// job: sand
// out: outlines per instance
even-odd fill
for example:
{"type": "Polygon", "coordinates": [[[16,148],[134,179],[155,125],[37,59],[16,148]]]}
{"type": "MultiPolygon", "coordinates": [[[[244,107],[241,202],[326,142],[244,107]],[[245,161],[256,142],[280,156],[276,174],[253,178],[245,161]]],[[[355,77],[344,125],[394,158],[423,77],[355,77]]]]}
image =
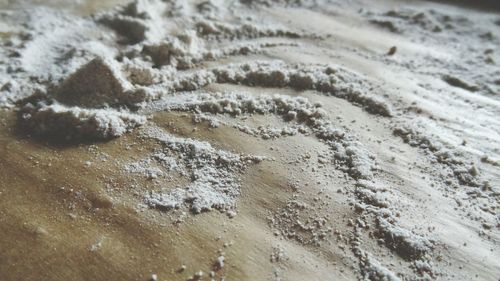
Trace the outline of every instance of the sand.
{"type": "Polygon", "coordinates": [[[0,275],[2,280],[474,280],[497,280],[500,275],[499,255],[500,151],[499,15],[496,7],[420,1],[163,1],[159,0],[66,2],[57,0],[0,3],[0,154],[0,249],[0,275]]]}

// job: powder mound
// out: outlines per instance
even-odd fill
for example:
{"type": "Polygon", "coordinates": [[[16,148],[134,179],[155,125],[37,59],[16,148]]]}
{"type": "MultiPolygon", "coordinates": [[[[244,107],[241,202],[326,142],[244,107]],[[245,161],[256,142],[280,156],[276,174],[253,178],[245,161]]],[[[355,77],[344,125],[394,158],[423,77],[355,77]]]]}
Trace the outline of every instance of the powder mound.
{"type": "Polygon", "coordinates": [[[391,204],[388,198],[385,193],[386,193],[387,189],[383,187],[378,186],[372,182],[367,180],[358,180],[356,184],[356,188],[355,193],[358,199],[364,203],[378,208],[389,208],[391,204]]]}
{"type": "Polygon", "coordinates": [[[341,169],[348,173],[352,178],[359,180],[365,179],[370,179],[374,176],[372,171],[376,169],[374,158],[359,142],[353,141],[345,142],[341,144],[337,144],[333,145],[335,152],[334,157],[336,162],[341,165],[341,169]]]}
{"type": "Polygon", "coordinates": [[[194,30],[188,30],[175,36],[170,36],[158,42],[145,44],[140,52],[128,54],[133,56],[153,61],[154,67],[160,68],[166,66],[172,66],[179,70],[191,69],[204,62],[209,61],[213,61],[222,58],[231,56],[246,55],[253,53],[259,53],[265,48],[280,46],[294,45],[294,43],[253,43],[249,42],[241,43],[234,43],[229,46],[217,48],[207,48],[205,40],[197,35],[194,30]]]}
{"type": "Polygon", "coordinates": [[[100,20],[101,23],[105,24],[126,38],[126,42],[133,44],[138,43],[146,39],[146,32],[148,28],[142,21],[131,17],[123,16],[118,16],[112,17],[106,16],[108,17],[102,17],[100,20]]]}
{"type": "Polygon", "coordinates": [[[119,67],[114,61],[100,58],[95,58],[80,68],[62,83],[55,92],[55,99],[62,103],[73,106],[91,107],[95,107],[107,105],[112,106],[119,106],[135,104],[145,100],[147,96],[146,92],[140,89],[136,89],[123,77],[119,67]]]}
{"type": "Polygon", "coordinates": [[[391,248],[396,251],[397,254],[406,259],[413,260],[420,258],[435,247],[433,241],[421,236],[416,234],[406,229],[396,226],[392,224],[387,220],[383,218],[379,217],[377,220],[379,233],[384,239],[386,244],[391,248]]]}
{"type": "Polygon", "coordinates": [[[202,61],[204,57],[204,43],[197,36],[193,30],[189,30],[176,36],[170,36],[159,42],[151,44],[145,44],[142,49],[141,54],[150,56],[156,67],[171,65],[179,69],[186,69],[194,67],[194,65],[202,61]]]}
{"type": "Polygon", "coordinates": [[[61,140],[103,140],[117,137],[146,122],[146,118],[121,109],[110,108],[110,106],[123,108],[145,100],[147,95],[145,91],[136,88],[123,77],[119,66],[115,61],[95,58],[80,68],[65,80],[48,95],[35,94],[21,102],[21,107],[19,113],[21,124],[36,135],[57,138],[61,140]]]}
{"type": "Polygon", "coordinates": [[[151,5],[151,1],[147,1],[137,0],[139,1],[134,1],[127,5],[120,7],[114,11],[107,13],[98,16],[97,20],[101,23],[111,28],[124,37],[123,42],[133,44],[138,43],[146,39],[146,34],[149,29],[147,22],[145,20],[150,18],[150,14],[148,11],[151,5]]]}
{"type": "Polygon", "coordinates": [[[401,281],[401,279],[393,272],[384,266],[370,254],[363,251],[359,251],[362,252],[359,254],[362,267],[362,273],[366,280],[379,281],[401,281]]]}
{"type": "Polygon", "coordinates": [[[20,118],[23,124],[35,134],[49,137],[60,138],[63,140],[103,140],[117,137],[146,122],[146,118],[141,116],[111,109],[86,109],[78,107],[67,106],[57,103],[47,104],[43,102],[39,102],[35,104],[29,103],[20,110],[20,118]]]}

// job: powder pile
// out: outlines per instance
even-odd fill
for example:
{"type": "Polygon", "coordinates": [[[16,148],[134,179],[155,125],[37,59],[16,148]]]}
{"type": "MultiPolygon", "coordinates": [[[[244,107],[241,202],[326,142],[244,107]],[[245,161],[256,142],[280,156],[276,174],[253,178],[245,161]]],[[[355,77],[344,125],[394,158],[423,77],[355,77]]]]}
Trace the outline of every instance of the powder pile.
{"type": "Polygon", "coordinates": [[[129,112],[123,109],[109,107],[123,107],[145,97],[142,92],[132,90],[132,85],[122,78],[111,62],[96,58],[72,74],[48,95],[37,94],[27,99],[20,109],[19,113],[22,124],[36,134],[53,137],[59,137],[63,140],[97,140],[117,137],[146,122],[146,118],[129,112]]]}

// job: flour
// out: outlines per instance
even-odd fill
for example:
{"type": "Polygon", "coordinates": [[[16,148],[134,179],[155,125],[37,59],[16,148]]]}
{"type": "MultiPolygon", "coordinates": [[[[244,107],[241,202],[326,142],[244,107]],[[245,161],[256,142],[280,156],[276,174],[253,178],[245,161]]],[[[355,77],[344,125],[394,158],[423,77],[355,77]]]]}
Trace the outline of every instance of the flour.
{"type": "Polygon", "coordinates": [[[145,40],[155,41],[159,40],[165,35],[165,31],[162,26],[165,22],[162,12],[167,9],[167,5],[162,1],[140,0],[136,0],[125,6],[116,8],[114,11],[103,13],[95,16],[97,21],[111,28],[123,37],[120,41],[123,43],[131,44],[135,44],[145,40]]]}
{"type": "Polygon", "coordinates": [[[11,107],[14,102],[28,96],[37,90],[45,90],[47,86],[54,84],[76,70],[76,69],[96,56],[111,57],[116,56],[116,50],[109,46],[113,40],[109,35],[97,28],[94,22],[83,18],[76,18],[61,12],[57,12],[51,9],[38,7],[1,15],[6,24],[17,26],[15,30],[9,31],[9,36],[2,38],[3,46],[0,56],[6,63],[0,74],[0,99],[2,107],[11,107]]]}
{"type": "MultiPolygon", "coordinates": [[[[285,207],[279,210],[273,215],[268,217],[268,223],[276,230],[275,235],[278,234],[288,239],[292,239],[304,245],[318,245],[329,237],[332,231],[332,227],[328,223],[329,221],[327,217],[320,216],[317,211],[306,203],[300,201],[295,197],[288,201],[285,207]]],[[[279,255],[271,258],[280,259],[279,255]]]]}
{"type": "Polygon", "coordinates": [[[289,87],[298,90],[314,90],[346,99],[362,105],[370,112],[386,116],[391,116],[390,106],[379,98],[362,93],[358,88],[356,75],[341,69],[337,70],[331,66],[289,65],[284,64],[278,61],[270,62],[258,62],[235,65],[213,70],[217,78],[217,82],[222,83],[243,84],[252,86],[275,87],[289,87]]]}
{"type": "MultiPolygon", "coordinates": [[[[413,9],[366,12],[360,9],[356,15],[389,32],[378,32],[391,39],[404,41],[393,55],[384,55],[387,49],[397,43],[390,40],[384,45],[366,34],[352,37],[343,33],[364,22],[354,16],[329,35],[316,35],[317,25],[304,28],[304,18],[319,13],[311,22],[334,24],[325,20],[333,14],[342,19],[343,10],[325,5],[328,1],[181,1],[137,0],[108,11],[85,17],[38,7],[17,11],[0,11],[0,107],[15,108],[20,131],[38,138],[80,144],[95,141],[106,141],[134,132],[132,137],[103,145],[114,149],[125,143],[126,150],[100,155],[106,169],[113,164],[122,171],[116,177],[95,162],[82,161],[85,171],[101,171],[107,188],[124,179],[132,181],[131,191],[120,189],[136,210],[159,224],[171,219],[176,226],[190,219],[190,215],[216,210],[226,214],[229,219],[221,218],[223,232],[244,221],[263,217],[236,205],[248,196],[267,212],[268,229],[258,235],[266,243],[279,239],[281,244],[272,248],[269,258],[275,271],[297,264],[313,264],[321,259],[303,257],[326,249],[350,266],[358,277],[367,280],[397,280],[433,278],[439,248],[443,245],[455,253],[457,249],[419,220],[429,219],[418,205],[428,199],[409,197],[427,191],[431,202],[450,199],[476,218],[482,236],[495,231],[497,188],[493,177],[487,180],[481,177],[499,164],[493,148],[481,152],[481,163],[469,157],[477,148],[460,148],[431,132],[471,125],[488,127],[479,134],[494,143],[496,123],[490,121],[498,105],[493,99],[499,84],[495,67],[497,38],[488,25],[477,27],[472,20],[440,11],[413,9]],[[478,106],[481,118],[476,122],[455,118],[453,108],[431,108],[440,96],[461,98],[466,109],[481,100],[478,106]],[[403,40],[410,35],[427,43],[455,42],[457,46],[444,45],[449,54],[433,58],[434,49],[415,57],[412,42],[403,40]],[[273,155],[265,169],[276,167],[276,171],[265,171],[258,165],[267,157],[238,152],[239,140],[246,140],[247,149],[273,155]],[[459,46],[471,42],[457,40],[468,33],[477,35],[478,41],[467,50],[459,46]],[[413,74],[390,77],[373,70],[385,64],[389,74],[404,70],[413,74]],[[427,189],[427,179],[432,187],[444,183],[455,188],[434,196],[439,189],[427,189]],[[265,180],[255,177],[248,181],[255,185],[243,188],[245,176],[262,173],[265,180]],[[225,135],[234,133],[236,142],[222,148],[225,135]],[[264,194],[260,185],[267,187],[273,198],[253,198],[264,194]],[[401,77],[416,87],[402,88],[401,77]],[[456,93],[447,96],[433,84],[456,93]],[[436,95],[417,96],[423,88],[436,95]],[[422,162],[435,171],[419,171],[422,162]],[[289,187],[280,189],[284,179],[292,182],[289,187]],[[464,57],[462,62],[453,64],[453,56],[464,57]],[[361,59],[371,59],[365,70],[361,59]],[[346,116],[358,123],[344,124],[346,116]],[[476,216],[475,209],[481,209],[486,215],[476,216]],[[475,76],[473,68],[484,69],[475,76]],[[242,86],[254,88],[245,93],[242,86]],[[312,181],[301,184],[302,177],[312,181]],[[417,122],[417,116],[429,123],[417,122]],[[158,215],[158,210],[171,213],[158,215]]],[[[232,267],[220,250],[207,272],[209,277],[223,277],[226,269],[232,267]]],[[[92,252],[102,251],[100,240],[90,247],[92,252]]],[[[191,277],[197,281],[205,275],[202,271],[191,277]]],[[[192,220],[198,222],[207,217],[200,215],[192,220]]],[[[444,209],[451,216],[453,209],[444,209]]]]}
{"type": "Polygon", "coordinates": [[[415,274],[422,276],[430,272],[432,275],[433,269],[428,262],[429,256],[436,245],[436,241],[424,235],[420,235],[398,225],[398,220],[394,213],[397,212],[395,206],[398,197],[393,194],[395,192],[375,181],[363,180],[358,180],[354,193],[358,201],[357,210],[363,214],[354,225],[355,235],[351,244],[353,253],[359,260],[360,269],[365,277],[370,280],[401,280],[394,272],[388,269],[380,263],[374,255],[362,249],[361,244],[362,240],[360,237],[369,221],[373,221],[376,227],[374,234],[379,238],[379,243],[382,243],[388,248],[396,253],[405,260],[413,261],[417,264],[423,264],[427,265],[426,270],[422,270],[417,267],[414,268],[415,274]],[[374,217],[369,220],[368,217],[374,217]]]}
{"type": "Polygon", "coordinates": [[[465,184],[471,186],[478,186],[479,184],[478,179],[479,173],[473,164],[470,164],[465,161],[463,154],[458,151],[453,150],[450,145],[446,145],[439,141],[436,137],[427,135],[415,128],[401,127],[396,127],[393,131],[394,135],[399,136],[407,143],[413,146],[419,147],[430,152],[437,162],[447,166],[451,169],[453,177],[461,184],[465,184]]]}
{"type": "Polygon", "coordinates": [[[362,258],[363,270],[363,274],[366,280],[381,281],[399,281],[402,279],[398,277],[393,272],[382,265],[372,256],[368,253],[364,252],[361,252],[360,255],[362,258]]]}
{"type": "Polygon", "coordinates": [[[287,120],[291,121],[290,115],[294,119],[307,121],[307,119],[320,117],[324,115],[320,104],[313,104],[303,97],[293,97],[282,95],[273,95],[275,96],[262,95],[255,97],[249,94],[243,93],[216,93],[212,94],[204,93],[181,95],[167,98],[152,104],[152,108],[165,110],[188,111],[196,111],[214,114],[228,114],[232,116],[254,114],[273,114],[286,116],[287,120]]]}
{"type": "Polygon", "coordinates": [[[101,59],[97,58],[84,65],[60,84],[53,92],[47,95],[36,94],[26,100],[20,109],[21,123],[30,129],[36,134],[55,137],[59,136],[66,140],[89,139],[106,139],[117,137],[146,122],[146,117],[130,113],[125,110],[108,108],[108,106],[125,106],[144,97],[143,92],[138,93],[131,90],[133,86],[121,77],[113,66],[112,62],[106,62],[101,59]]]}
{"type": "Polygon", "coordinates": [[[164,147],[161,157],[155,156],[161,161],[165,161],[164,155],[174,153],[180,158],[188,176],[191,181],[189,185],[183,188],[177,188],[165,193],[158,193],[154,192],[146,197],[146,203],[153,207],[164,209],[178,208],[186,204],[192,212],[197,213],[214,209],[221,211],[228,211],[234,208],[235,202],[240,193],[240,183],[236,174],[242,172],[250,163],[257,163],[263,160],[263,157],[238,155],[227,151],[214,149],[209,143],[189,139],[177,138],[165,132],[158,128],[152,127],[145,130],[144,134],[146,138],[151,138],[161,143],[164,147]]]}
{"type": "Polygon", "coordinates": [[[146,99],[146,92],[135,88],[123,75],[118,64],[114,61],[108,59],[96,58],[81,67],[58,86],[58,88],[53,95],[56,100],[65,104],[86,107],[115,106],[123,106],[136,104],[146,99]]]}
{"type": "Polygon", "coordinates": [[[195,22],[196,29],[201,36],[206,36],[213,39],[216,38],[248,38],[277,37],[299,38],[304,36],[296,32],[278,28],[268,28],[260,26],[254,23],[246,23],[237,25],[213,21],[205,20],[203,21],[195,22]]]}
{"type": "Polygon", "coordinates": [[[165,110],[188,111],[218,114],[226,114],[232,116],[255,114],[269,115],[269,114],[281,116],[288,123],[296,123],[282,128],[270,127],[253,128],[235,123],[233,127],[249,135],[260,136],[264,139],[271,139],[283,136],[292,136],[299,133],[303,134],[314,133],[316,137],[328,143],[335,152],[335,158],[340,167],[354,178],[359,179],[368,179],[372,177],[372,172],[375,168],[374,157],[367,152],[360,143],[346,138],[344,133],[333,126],[325,119],[326,113],[319,103],[312,103],[304,97],[291,97],[283,95],[276,95],[272,96],[262,95],[256,97],[245,93],[216,93],[212,94],[201,93],[197,94],[185,94],[168,97],[151,104],[150,110],[165,110]]]}
{"type": "MultiPolygon", "coordinates": [[[[200,69],[187,73],[176,71],[194,68],[204,62],[231,56],[245,55],[262,52],[263,48],[273,48],[279,46],[297,46],[296,42],[239,43],[216,47],[206,47],[217,36],[223,36],[219,40],[233,41],[237,38],[301,38],[300,34],[275,27],[265,29],[250,21],[243,23],[226,23],[211,19],[188,21],[192,28],[176,34],[166,34],[169,24],[162,13],[168,5],[160,1],[136,1],[110,12],[99,14],[92,18],[80,19],[76,29],[71,23],[69,17],[46,10],[27,13],[27,17],[40,17],[31,28],[43,34],[20,39],[27,41],[34,39],[22,53],[22,59],[13,61],[29,73],[43,77],[40,84],[7,82],[1,89],[10,92],[17,92],[9,96],[19,98],[39,88],[57,96],[57,101],[74,106],[95,106],[104,104],[112,106],[135,105],[177,91],[194,91],[212,82],[227,83],[240,83],[259,86],[289,87],[300,90],[314,89],[348,99],[363,105],[370,111],[385,115],[390,115],[387,105],[373,97],[366,96],[353,88],[352,78],[345,79],[338,75],[332,78],[333,70],[327,67],[312,67],[303,65],[289,66],[274,62],[269,64],[264,62],[215,68],[212,70],[200,69]],[[112,27],[121,36],[128,38],[130,46],[117,47],[115,43],[118,39],[98,24],[112,27]],[[44,57],[33,57],[38,54],[31,51],[30,45],[43,45],[50,54],[44,57]],[[60,38],[72,34],[67,45],[55,45],[60,38]],[[42,65],[52,65],[57,68],[47,72],[42,65]],[[49,33],[44,29],[56,27],[57,32],[49,33]],[[336,83],[335,78],[345,82],[348,86],[336,83]],[[52,85],[56,85],[58,93],[52,93],[52,85]],[[118,57],[120,62],[109,58],[118,57]],[[27,93],[19,96],[20,91],[27,93]],[[156,68],[164,70],[160,72],[156,68]]],[[[2,96],[5,106],[10,106],[7,96],[2,96]]]]}
{"type": "MultiPolygon", "coordinates": [[[[124,166],[125,170],[125,171],[129,173],[140,174],[144,175],[147,179],[155,179],[162,176],[164,174],[161,169],[157,168],[152,165],[152,160],[151,158],[147,158],[136,162],[130,163],[124,166]]],[[[176,166],[175,162],[171,162],[167,164],[171,164],[176,166]]],[[[165,157],[162,155],[160,155],[160,157],[165,157]]],[[[173,159],[168,159],[171,160],[176,161],[173,159]]],[[[173,166],[169,166],[170,169],[173,166]]],[[[156,154],[155,157],[157,157],[156,154]]]]}
{"type": "Polygon", "coordinates": [[[380,217],[378,220],[378,228],[381,233],[385,238],[386,243],[392,248],[401,256],[405,258],[411,258],[416,259],[421,257],[432,249],[434,245],[432,241],[424,237],[415,234],[407,230],[400,227],[395,226],[385,219],[380,217]]]}

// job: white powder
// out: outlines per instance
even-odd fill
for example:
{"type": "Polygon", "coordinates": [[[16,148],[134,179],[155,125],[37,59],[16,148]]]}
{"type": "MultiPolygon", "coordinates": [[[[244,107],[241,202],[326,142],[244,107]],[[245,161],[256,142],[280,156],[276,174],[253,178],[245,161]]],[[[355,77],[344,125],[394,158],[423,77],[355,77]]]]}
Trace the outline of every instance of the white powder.
{"type": "Polygon", "coordinates": [[[475,167],[473,163],[467,163],[463,154],[455,150],[452,145],[446,144],[446,145],[435,136],[424,133],[416,126],[410,127],[398,126],[393,129],[393,134],[402,138],[404,142],[405,142],[412,146],[419,147],[431,153],[437,162],[447,166],[452,170],[454,176],[458,183],[470,186],[479,186],[478,176],[479,172],[475,167]]]}
{"type": "Polygon", "coordinates": [[[240,184],[236,175],[243,171],[248,164],[257,163],[263,160],[263,157],[236,155],[230,152],[213,148],[209,143],[175,137],[156,127],[150,127],[145,130],[144,137],[154,139],[160,142],[164,147],[164,151],[159,159],[163,161],[165,155],[173,153],[179,157],[191,182],[189,185],[183,188],[177,188],[165,193],[152,193],[146,197],[146,203],[153,207],[164,209],[177,208],[185,204],[188,205],[190,210],[195,213],[216,209],[222,211],[227,211],[234,207],[235,201],[240,193],[240,184]]]}
{"type": "Polygon", "coordinates": [[[317,65],[304,65],[302,64],[290,65],[278,61],[258,62],[228,65],[214,70],[218,83],[244,84],[252,86],[275,87],[289,87],[298,90],[314,90],[346,99],[353,102],[361,104],[369,112],[386,116],[391,116],[391,110],[388,104],[378,97],[368,94],[362,93],[361,88],[360,79],[353,73],[340,68],[335,68],[331,66],[317,65]]]}
{"type": "Polygon", "coordinates": [[[197,111],[215,114],[228,114],[233,116],[257,113],[258,114],[273,114],[285,116],[290,121],[296,117],[298,119],[305,119],[317,117],[324,115],[320,104],[312,104],[306,98],[300,97],[292,97],[284,95],[273,95],[275,96],[261,95],[256,97],[246,93],[201,93],[177,95],[165,98],[158,102],[151,104],[151,108],[157,110],[197,111]]]}
{"type": "Polygon", "coordinates": [[[21,120],[26,127],[32,130],[35,134],[55,136],[60,136],[66,139],[106,139],[119,136],[146,122],[146,118],[126,111],[107,108],[109,106],[123,106],[137,103],[146,99],[146,92],[139,89],[137,90],[122,76],[118,66],[114,61],[97,58],[82,66],[65,80],[50,94],[45,96],[37,94],[27,100],[21,109],[21,120]]]}
{"type": "Polygon", "coordinates": [[[281,128],[269,127],[252,128],[238,124],[232,126],[249,135],[260,136],[265,139],[296,135],[298,133],[307,134],[312,131],[318,138],[328,143],[335,152],[335,158],[340,167],[356,179],[368,179],[372,177],[372,172],[375,168],[374,157],[365,149],[361,143],[346,138],[344,133],[333,126],[328,120],[323,120],[327,113],[321,108],[321,104],[314,104],[305,98],[280,95],[269,96],[265,95],[254,96],[246,93],[195,93],[189,94],[174,95],[166,97],[157,102],[153,103],[149,106],[149,110],[170,110],[199,112],[215,114],[226,114],[232,116],[255,114],[272,114],[280,116],[287,122],[295,122],[295,124],[281,128]]]}
{"type": "Polygon", "coordinates": [[[81,67],[58,86],[58,88],[54,94],[55,98],[60,102],[71,105],[76,105],[84,107],[96,107],[106,105],[116,105],[133,104],[140,101],[145,97],[135,97],[138,95],[133,92],[133,85],[123,77],[118,64],[112,60],[106,59],[96,58],[81,67]]]}
{"type": "Polygon", "coordinates": [[[226,38],[224,39],[233,38],[251,38],[274,37],[280,37],[299,38],[303,36],[300,33],[277,27],[264,27],[258,24],[252,23],[234,24],[210,20],[202,20],[195,23],[196,28],[200,36],[206,36],[212,38],[226,38]]]}
{"type": "MultiPolygon", "coordinates": [[[[32,23],[33,35],[19,39],[21,59],[12,61],[23,66],[29,73],[40,77],[39,92],[21,102],[20,119],[22,124],[33,133],[47,137],[73,141],[107,139],[119,136],[147,122],[143,114],[163,110],[194,112],[195,121],[209,121],[212,127],[227,125],[246,133],[266,139],[305,134],[312,134],[329,145],[336,153],[337,164],[355,178],[370,178],[374,164],[367,151],[325,120],[326,113],[319,104],[313,104],[304,98],[281,95],[257,97],[242,93],[178,93],[184,91],[194,91],[214,82],[270,87],[287,87],[297,90],[315,90],[325,94],[338,96],[362,105],[368,110],[383,115],[391,115],[387,104],[356,89],[360,76],[340,68],[324,65],[287,64],[278,61],[231,64],[209,68],[198,68],[202,63],[230,56],[246,55],[277,46],[298,46],[295,42],[285,41],[223,43],[252,38],[295,39],[310,36],[272,23],[266,25],[249,18],[230,22],[216,18],[215,13],[224,11],[208,7],[209,17],[185,18],[190,7],[156,0],[141,0],[89,18],[78,19],[76,27],[72,26],[70,17],[45,9],[24,12],[26,17],[39,17],[32,23]],[[279,127],[269,125],[253,128],[231,121],[220,122],[215,116],[220,114],[233,117],[257,114],[280,116],[287,125],[279,127]],[[47,57],[36,59],[30,45],[45,45],[40,53],[49,52],[47,57]],[[171,32],[176,28],[169,17],[177,19],[183,23],[183,31],[171,32]],[[55,65],[56,69],[49,71],[53,76],[48,76],[42,71],[43,65],[55,65]],[[61,38],[73,32],[67,44],[58,44],[61,38]],[[55,27],[56,33],[47,32],[55,27]]],[[[163,175],[162,169],[179,172],[190,177],[191,183],[187,187],[149,195],[147,201],[152,207],[175,208],[187,204],[195,212],[216,208],[222,210],[231,209],[239,193],[238,175],[248,163],[262,160],[253,156],[243,156],[215,149],[207,143],[173,137],[149,126],[148,135],[162,143],[166,148],[145,160],[158,162],[159,166],[148,167],[149,162],[133,163],[126,167],[127,172],[145,174],[147,178],[157,178],[163,175]]],[[[2,88],[7,91],[18,91],[27,85],[27,74],[20,74],[20,79],[2,88]]]]}
{"type": "Polygon", "coordinates": [[[150,158],[146,158],[136,162],[130,163],[126,165],[125,166],[125,170],[129,173],[139,174],[143,174],[147,179],[155,179],[162,176],[163,174],[162,170],[158,168],[151,165],[152,160],[150,158]]]}
{"type": "Polygon", "coordinates": [[[145,123],[146,117],[111,109],[86,109],[78,107],[70,107],[56,103],[46,104],[42,101],[35,104],[29,103],[24,106],[20,114],[23,125],[30,129],[33,133],[53,137],[58,137],[62,140],[80,140],[107,139],[120,136],[134,128],[145,123]]]}
{"type": "Polygon", "coordinates": [[[361,256],[363,269],[362,268],[362,273],[366,280],[381,281],[400,281],[401,279],[395,275],[396,274],[381,264],[372,256],[368,253],[362,252],[361,256]]]}
{"type": "MultiPolygon", "coordinates": [[[[259,12],[262,6],[289,5],[303,7],[319,1],[249,0],[223,4],[206,1],[194,4],[183,1],[138,0],[108,12],[89,17],[73,16],[45,8],[35,8],[22,11],[0,12],[5,23],[0,24],[1,38],[0,63],[0,107],[19,107],[19,119],[29,133],[65,141],[102,140],[120,136],[146,123],[146,115],[165,110],[185,112],[192,115],[194,122],[209,122],[212,128],[229,126],[247,134],[267,140],[303,134],[315,138],[328,146],[332,153],[323,157],[322,164],[332,164],[355,180],[356,186],[345,191],[361,214],[348,222],[354,229],[351,244],[365,280],[401,280],[374,255],[361,250],[364,227],[373,226],[368,234],[376,236],[381,244],[415,266],[411,269],[419,273],[432,271],[429,255],[437,242],[424,235],[402,227],[397,215],[397,190],[384,187],[377,180],[375,156],[351,134],[336,127],[321,106],[305,98],[282,95],[252,95],[238,92],[208,93],[202,88],[213,83],[244,85],[252,87],[289,88],[297,92],[311,90],[326,96],[335,96],[359,106],[370,113],[386,117],[400,118],[370,80],[365,76],[336,65],[291,63],[274,60],[261,61],[247,55],[256,54],[261,58],[266,57],[266,50],[275,47],[298,47],[320,37],[308,31],[297,30],[277,24],[259,12]],[[253,115],[264,115],[278,121],[252,128],[244,119],[253,115]]],[[[148,123],[143,132],[144,138],[158,142],[162,148],[147,152],[145,158],[125,165],[124,170],[134,176],[143,176],[159,185],[168,179],[168,173],[174,172],[187,179],[188,185],[141,194],[150,207],[163,209],[188,208],[194,213],[216,209],[232,217],[236,215],[235,205],[240,195],[241,184],[239,176],[246,168],[264,159],[256,156],[239,154],[215,148],[209,143],[175,136],[148,123]]],[[[492,33],[483,33],[473,28],[470,20],[433,11],[417,13],[410,9],[369,15],[373,23],[398,33],[416,33],[426,38],[437,39],[433,34],[448,28],[452,33],[466,32],[480,35],[485,44],[495,44],[492,33]]],[[[332,233],[328,218],[299,198],[295,197],[270,217],[270,226],[275,228],[277,234],[304,244],[318,245],[332,233]]],[[[424,130],[410,126],[395,126],[394,133],[409,144],[429,152],[430,159],[447,167],[458,183],[479,187],[479,169],[464,156],[457,154],[455,148],[443,145],[424,130]]],[[[495,73],[471,78],[471,68],[464,67],[457,73],[439,73],[440,79],[462,91],[496,93],[496,86],[489,82],[495,73]]],[[[275,248],[270,261],[279,263],[286,259],[282,249],[275,248]]],[[[478,65],[494,69],[494,60],[489,56],[490,61],[478,65]]],[[[219,269],[224,266],[224,255],[215,260],[219,269]]],[[[100,241],[91,249],[98,250],[101,245],[100,241]]],[[[491,50],[477,56],[482,59],[491,50]]],[[[442,68],[454,71],[455,67],[442,68]]]]}
{"type": "Polygon", "coordinates": [[[113,46],[113,37],[97,27],[93,21],[42,7],[32,7],[3,13],[2,20],[6,26],[12,26],[16,28],[9,30],[0,30],[8,32],[8,36],[1,38],[2,44],[2,50],[0,56],[5,63],[6,68],[0,67],[0,90],[0,106],[11,106],[14,102],[31,94],[37,89],[44,89],[53,84],[57,84],[59,80],[73,72],[80,66],[96,56],[109,57],[114,57],[117,51],[113,46]]]}
{"type": "Polygon", "coordinates": [[[124,38],[120,41],[125,43],[134,44],[146,40],[155,41],[159,40],[164,36],[166,31],[164,27],[166,19],[163,15],[164,12],[167,8],[167,4],[162,1],[136,0],[125,6],[117,8],[113,11],[100,14],[95,17],[97,21],[113,29],[124,38]]]}
{"type": "Polygon", "coordinates": [[[422,236],[415,234],[408,230],[394,225],[387,220],[379,216],[378,221],[378,227],[385,240],[389,247],[393,248],[399,255],[405,258],[415,259],[419,258],[423,255],[431,250],[434,246],[432,241],[422,236]]]}

